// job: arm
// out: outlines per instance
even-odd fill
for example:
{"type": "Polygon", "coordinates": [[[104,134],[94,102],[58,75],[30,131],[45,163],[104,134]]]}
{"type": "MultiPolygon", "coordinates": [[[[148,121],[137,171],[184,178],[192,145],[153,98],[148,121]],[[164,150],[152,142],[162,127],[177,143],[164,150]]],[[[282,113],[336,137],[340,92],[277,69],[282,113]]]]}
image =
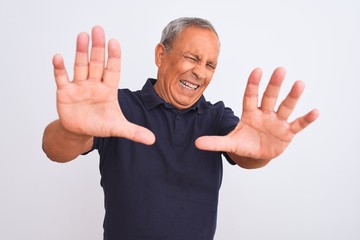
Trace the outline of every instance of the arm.
{"type": "Polygon", "coordinates": [[[118,100],[118,86],[120,75],[120,48],[119,43],[115,40],[110,40],[108,44],[108,56],[105,68],[105,35],[102,27],[94,27],[92,31],[92,44],[90,58],[88,54],[89,36],[85,33],[78,34],[74,70],[74,79],[70,81],[67,74],[62,57],[56,54],[53,59],[54,71],[55,79],[57,87],[57,108],[59,119],[49,125],[45,130],[43,140],[43,149],[50,159],[61,162],[72,160],[92,147],[93,136],[104,137],[114,136],[119,137],[123,137],[138,142],[146,144],[152,144],[155,140],[155,136],[149,130],[134,124],[127,121],[122,112],[118,100]]]}
{"type": "Polygon", "coordinates": [[[238,155],[232,153],[228,153],[229,157],[239,166],[246,169],[254,169],[263,167],[267,165],[270,161],[271,160],[258,159],[254,159],[254,158],[238,156],[238,155]]]}
{"type": "Polygon", "coordinates": [[[293,111],[304,89],[304,84],[300,81],[295,82],[290,92],[280,105],[276,112],[274,111],[281,85],[285,77],[285,69],[281,68],[277,68],[274,72],[264,93],[260,106],[258,106],[258,88],[262,73],[260,69],[255,69],[250,76],[246,88],[243,101],[243,113],[240,121],[234,130],[225,136],[205,136],[201,137],[196,140],[196,145],[199,149],[213,151],[220,151],[228,153],[229,157],[239,165],[244,168],[259,168],[265,166],[273,159],[278,156],[287,148],[294,136],[318,118],[319,111],[315,109],[291,122],[287,121],[290,115],[293,111]]]}
{"type": "Polygon", "coordinates": [[[89,136],[83,136],[72,133],[65,129],[61,124],[58,119],[47,126],[44,132],[43,139],[43,143],[42,147],[48,158],[54,161],[59,162],[67,162],[73,160],[81,154],[91,150],[93,143],[93,137],[89,136]]]}

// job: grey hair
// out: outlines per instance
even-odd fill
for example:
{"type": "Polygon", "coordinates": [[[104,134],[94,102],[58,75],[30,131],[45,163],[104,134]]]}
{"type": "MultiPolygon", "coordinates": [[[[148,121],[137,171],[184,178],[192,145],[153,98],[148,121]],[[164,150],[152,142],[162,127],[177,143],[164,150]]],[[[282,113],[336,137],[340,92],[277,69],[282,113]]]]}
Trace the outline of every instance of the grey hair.
{"type": "Polygon", "coordinates": [[[203,29],[207,29],[215,33],[218,38],[218,35],[214,27],[208,20],[200,18],[194,17],[181,17],[183,18],[179,18],[172,21],[163,29],[160,43],[164,45],[166,50],[169,51],[171,50],[173,42],[179,35],[182,31],[189,27],[195,27],[203,29]]]}

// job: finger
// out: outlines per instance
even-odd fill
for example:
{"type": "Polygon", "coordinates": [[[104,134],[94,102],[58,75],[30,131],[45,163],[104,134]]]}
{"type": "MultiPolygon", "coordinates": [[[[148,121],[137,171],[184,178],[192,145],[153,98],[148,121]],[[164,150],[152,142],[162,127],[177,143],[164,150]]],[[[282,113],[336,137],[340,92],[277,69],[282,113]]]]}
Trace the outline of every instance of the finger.
{"type": "Polygon", "coordinates": [[[88,72],[89,64],[88,55],[89,35],[86,33],[80,33],[77,38],[77,42],[76,53],[74,69],[74,80],[77,81],[86,80],[88,77],[88,72]]]}
{"type": "Polygon", "coordinates": [[[67,72],[65,68],[64,62],[63,59],[60,54],[56,54],[53,58],[54,74],[55,79],[57,86],[57,88],[61,88],[69,83],[69,80],[67,72]]]}
{"type": "Polygon", "coordinates": [[[92,43],[90,59],[89,70],[89,79],[96,80],[101,80],[103,75],[105,60],[105,34],[103,29],[99,26],[95,26],[92,30],[92,43]]]}
{"type": "Polygon", "coordinates": [[[113,87],[118,87],[119,80],[120,76],[121,58],[121,52],[119,43],[115,40],[110,40],[108,46],[108,56],[107,65],[105,70],[103,79],[104,83],[113,87]]]}
{"type": "Polygon", "coordinates": [[[303,91],[305,86],[303,82],[301,81],[296,81],[291,90],[287,96],[282,102],[279,107],[277,113],[279,117],[280,118],[286,120],[287,120],[293,111],[303,91]]]}
{"type": "Polygon", "coordinates": [[[279,93],[281,86],[282,83],[285,77],[286,72],[284,68],[280,67],[276,69],[275,69],[272,75],[265,91],[262,98],[261,105],[261,109],[266,112],[273,112],[276,104],[279,93]]]}
{"type": "Polygon", "coordinates": [[[127,122],[126,126],[121,126],[121,129],[119,129],[119,137],[123,137],[130,140],[148,145],[154,144],[155,140],[155,135],[149,130],[148,129],[132,123],[131,122],[127,122]]]}
{"type": "Polygon", "coordinates": [[[243,111],[250,111],[258,108],[258,89],[260,81],[262,74],[262,70],[259,68],[255,68],[251,73],[248,80],[245,91],[243,101],[243,111]]]}
{"type": "Polygon", "coordinates": [[[232,141],[229,140],[231,139],[223,136],[203,136],[198,138],[197,138],[195,142],[195,145],[198,149],[210,151],[229,152],[233,152],[233,149],[231,149],[232,144],[233,145],[232,141]]]}
{"type": "Polygon", "coordinates": [[[319,112],[316,108],[305,115],[293,121],[290,126],[292,131],[296,134],[305,128],[310,124],[315,121],[318,117],[320,113],[319,112]]]}

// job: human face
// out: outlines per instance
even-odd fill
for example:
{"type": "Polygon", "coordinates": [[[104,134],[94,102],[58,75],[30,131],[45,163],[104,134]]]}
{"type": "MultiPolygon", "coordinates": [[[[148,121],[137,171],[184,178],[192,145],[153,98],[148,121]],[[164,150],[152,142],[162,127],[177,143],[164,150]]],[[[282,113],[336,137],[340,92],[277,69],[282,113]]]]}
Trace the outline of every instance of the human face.
{"type": "Polygon", "coordinates": [[[154,87],[157,94],[167,102],[179,109],[185,109],[191,107],[200,98],[210,82],[216,68],[219,51],[219,41],[217,36],[213,31],[194,27],[188,27],[180,33],[178,37],[173,42],[171,50],[167,51],[162,44],[158,44],[155,50],[155,60],[158,67],[158,72],[157,81],[154,87]]]}

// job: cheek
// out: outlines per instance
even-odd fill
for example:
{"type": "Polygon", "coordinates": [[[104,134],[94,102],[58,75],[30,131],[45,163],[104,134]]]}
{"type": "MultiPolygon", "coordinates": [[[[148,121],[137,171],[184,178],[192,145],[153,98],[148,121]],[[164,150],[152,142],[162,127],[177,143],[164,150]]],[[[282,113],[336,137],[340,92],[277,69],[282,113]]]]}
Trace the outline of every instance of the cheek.
{"type": "Polygon", "coordinates": [[[166,73],[166,77],[170,79],[172,79],[172,81],[174,81],[184,75],[191,72],[191,68],[190,67],[186,68],[186,66],[181,65],[177,64],[179,65],[172,66],[168,68],[167,67],[166,73]]]}
{"type": "Polygon", "coordinates": [[[207,78],[206,79],[204,83],[204,86],[207,87],[210,83],[212,79],[213,73],[209,73],[207,78]]]}

